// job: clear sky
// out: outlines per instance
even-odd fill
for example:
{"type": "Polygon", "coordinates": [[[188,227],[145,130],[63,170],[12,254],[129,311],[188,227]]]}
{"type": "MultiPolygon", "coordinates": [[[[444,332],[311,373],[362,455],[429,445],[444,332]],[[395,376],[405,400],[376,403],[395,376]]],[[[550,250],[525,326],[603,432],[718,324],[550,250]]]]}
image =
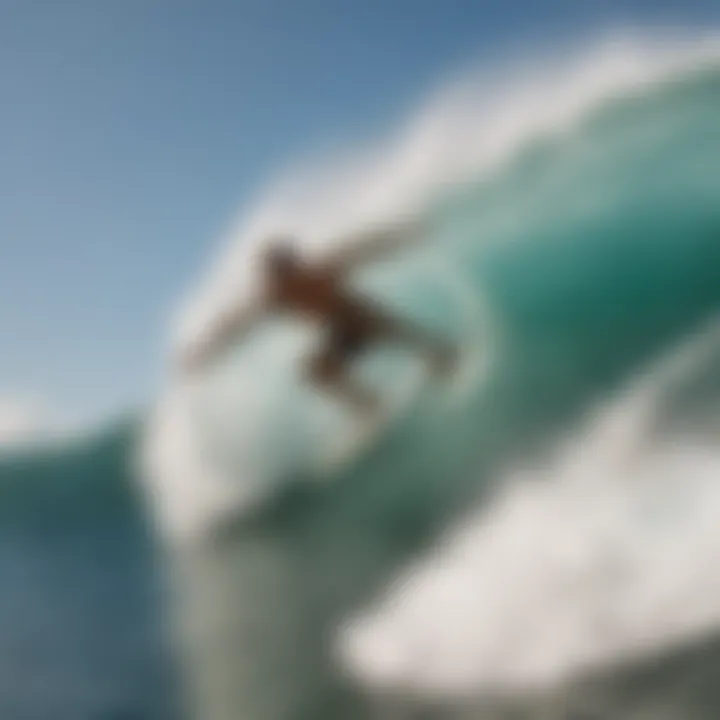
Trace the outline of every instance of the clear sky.
{"type": "Polygon", "coordinates": [[[524,38],[568,34],[580,28],[657,23],[696,26],[720,20],[718,0],[383,0],[0,0],[0,398],[32,398],[68,418],[102,415],[151,399],[158,378],[160,353],[175,302],[195,279],[223,231],[265,182],[288,161],[336,138],[347,138],[379,126],[423,96],[425,91],[478,54],[524,38]]]}

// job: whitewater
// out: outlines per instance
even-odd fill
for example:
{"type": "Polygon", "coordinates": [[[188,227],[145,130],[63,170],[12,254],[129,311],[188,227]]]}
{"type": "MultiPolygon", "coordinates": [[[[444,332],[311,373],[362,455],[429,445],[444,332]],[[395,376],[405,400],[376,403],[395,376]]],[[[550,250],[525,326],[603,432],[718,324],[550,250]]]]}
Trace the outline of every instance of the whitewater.
{"type": "Polygon", "coordinates": [[[531,54],[522,62],[467,74],[435,94],[396,132],[366,147],[296,168],[271,188],[235,229],[178,316],[165,391],[148,424],[143,461],[144,486],[167,543],[177,555],[189,649],[199,717],[301,717],[298,707],[317,707],[333,672],[368,694],[397,693],[427,702],[557,687],[620,662],[635,661],[719,627],[720,588],[714,575],[720,544],[717,435],[720,332],[714,318],[720,303],[720,42],[717,36],[623,33],[586,46],[531,54]],[[289,231],[311,257],[354,233],[408,218],[421,219],[430,236],[423,248],[361,275],[358,284],[408,316],[483,347],[482,367],[460,403],[448,407],[425,397],[373,449],[319,485],[312,464],[350,419],[302,387],[295,364],[316,338],[301,326],[273,325],[190,382],[172,369],[177,358],[229,308],[253,295],[256,259],[266,236],[289,231]],[[221,530],[228,532],[223,550],[214,545],[221,530]]]}
{"type": "Polygon", "coordinates": [[[544,467],[517,471],[502,479],[496,496],[478,515],[468,519],[438,543],[439,549],[399,578],[379,609],[349,622],[341,636],[340,651],[365,681],[441,697],[554,686],[615,661],[651,655],[665,644],[702,635],[720,623],[720,581],[714,571],[719,561],[720,457],[716,441],[720,420],[717,389],[710,380],[720,369],[720,326],[716,323],[650,372],[626,395],[604,410],[544,467]],[[702,406],[687,410],[688,397],[704,396],[702,406]]]}

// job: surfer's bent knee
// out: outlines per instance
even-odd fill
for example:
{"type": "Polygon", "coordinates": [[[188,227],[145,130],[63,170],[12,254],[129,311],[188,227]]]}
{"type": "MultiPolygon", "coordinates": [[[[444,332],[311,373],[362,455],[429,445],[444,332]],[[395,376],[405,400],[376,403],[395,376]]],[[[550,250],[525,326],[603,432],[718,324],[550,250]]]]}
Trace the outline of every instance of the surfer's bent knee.
{"type": "Polygon", "coordinates": [[[310,357],[306,364],[306,375],[309,380],[315,383],[324,384],[335,381],[342,375],[344,367],[344,363],[342,359],[332,347],[328,347],[310,357]]]}

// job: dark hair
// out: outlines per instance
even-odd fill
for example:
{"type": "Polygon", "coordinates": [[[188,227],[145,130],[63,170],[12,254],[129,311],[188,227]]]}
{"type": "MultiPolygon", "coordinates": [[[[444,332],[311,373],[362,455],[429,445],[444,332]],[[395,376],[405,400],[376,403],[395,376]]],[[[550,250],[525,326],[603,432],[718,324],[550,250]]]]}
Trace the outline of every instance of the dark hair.
{"type": "Polygon", "coordinates": [[[298,260],[298,254],[293,239],[287,236],[277,236],[269,240],[264,254],[266,265],[272,269],[277,270],[284,270],[297,264],[298,260]]]}

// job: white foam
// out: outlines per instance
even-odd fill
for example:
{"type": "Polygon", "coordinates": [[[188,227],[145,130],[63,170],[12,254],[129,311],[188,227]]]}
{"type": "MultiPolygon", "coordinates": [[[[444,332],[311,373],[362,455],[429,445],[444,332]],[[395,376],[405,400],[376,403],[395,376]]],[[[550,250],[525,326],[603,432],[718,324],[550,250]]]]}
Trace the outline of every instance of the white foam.
{"type": "Polygon", "coordinates": [[[427,695],[452,695],[502,689],[519,690],[560,683],[580,672],[650,652],[720,624],[720,579],[716,571],[720,560],[720,452],[710,436],[670,430],[675,398],[707,368],[720,371],[720,323],[654,369],[624,397],[600,412],[549,464],[499,479],[500,493],[493,501],[438,543],[438,549],[398,579],[378,607],[348,622],[338,637],[339,652],[353,673],[370,687],[389,687],[427,695]]]}
{"type": "Polygon", "coordinates": [[[1,399],[0,404],[0,449],[9,449],[38,441],[43,437],[46,431],[46,424],[44,415],[35,404],[6,399],[1,399]]]}
{"type": "Polygon", "coordinates": [[[74,440],[86,436],[97,429],[97,424],[73,422],[67,417],[67,413],[59,413],[51,411],[45,404],[33,399],[7,396],[0,398],[0,452],[10,452],[62,446],[74,440]]]}

